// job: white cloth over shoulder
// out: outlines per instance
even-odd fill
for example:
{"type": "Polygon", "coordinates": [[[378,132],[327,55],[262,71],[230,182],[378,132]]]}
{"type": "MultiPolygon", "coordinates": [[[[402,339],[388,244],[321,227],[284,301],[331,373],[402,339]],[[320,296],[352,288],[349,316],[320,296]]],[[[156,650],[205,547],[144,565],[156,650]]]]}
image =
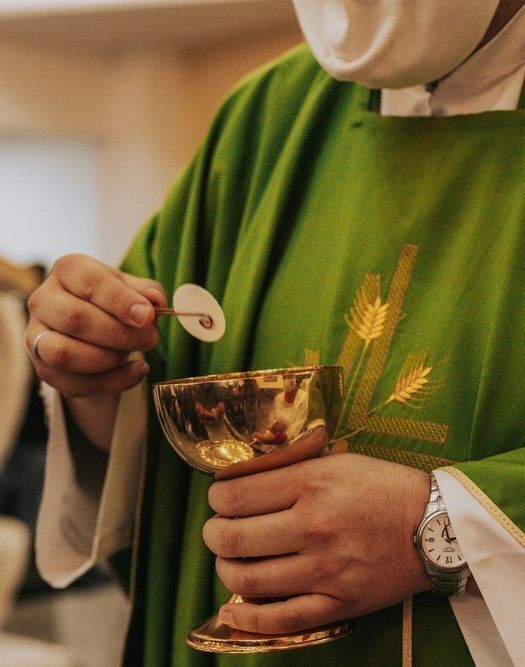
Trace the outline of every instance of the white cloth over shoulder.
{"type": "Polygon", "coordinates": [[[56,588],[65,587],[86,572],[98,561],[131,544],[140,484],[141,463],[145,446],[147,426],[146,382],[121,395],[109,456],[86,443],[69,443],[64,413],[60,396],[55,390],[44,384],[42,390],[48,420],[49,434],[48,451],[43,496],[37,523],[36,550],[37,566],[43,578],[56,588]]]}
{"type": "Polygon", "coordinates": [[[435,475],[457,538],[466,560],[484,598],[467,595],[457,598],[450,598],[452,607],[477,667],[508,667],[525,665],[525,634],[522,629],[525,616],[525,549],[481,504],[459,481],[443,470],[436,470],[435,475]]]}

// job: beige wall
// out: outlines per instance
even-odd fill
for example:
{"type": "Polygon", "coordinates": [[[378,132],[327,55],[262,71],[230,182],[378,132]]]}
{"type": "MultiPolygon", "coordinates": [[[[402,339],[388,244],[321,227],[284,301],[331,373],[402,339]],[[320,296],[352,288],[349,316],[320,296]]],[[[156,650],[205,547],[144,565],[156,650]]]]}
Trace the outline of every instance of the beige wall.
{"type": "Polygon", "coordinates": [[[111,67],[113,83],[110,88],[107,106],[109,112],[106,120],[113,128],[107,148],[106,167],[108,176],[104,183],[104,202],[108,239],[112,247],[122,247],[121,228],[133,229],[159,206],[175,176],[188,163],[206,132],[219,104],[238,79],[253,69],[296,44],[300,38],[298,31],[219,47],[210,51],[167,53],[144,52],[120,57],[111,67]],[[117,172],[129,183],[126,188],[115,189],[112,177],[117,172]]]}
{"type": "Polygon", "coordinates": [[[0,132],[2,136],[30,135],[61,135],[97,136],[103,124],[103,110],[96,102],[100,95],[101,87],[104,83],[102,61],[75,53],[55,52],[49,49],[39,49],[29,45],[4,43],[0,44],[0,132]]]}
{"type": "Polygon", "coordinates": [[[276,34],[257,36],[245,41],[230,41],[209,50],[128,49],[113,55],[4,43],[0,47],[0,136],[73,136],[93,139],[99,144],[101,208],[100,219],[101,259],[113,262],[118,260],[138,226],[161,202],[173,178],[189,160],[203,136],[219,103],[233,84],[247,72],[296,44],[300,39],[299,29],[291,27],[276,34]]]}
{"type": "Polygon", "coordinates": [[[198,85],[193,84],[191,90],[191,103],[192,111],[195,115],[191,122],[192,132],[189,142],[192,148],[202,138],[215,110],[231,86],[243,76],[262,64],[274,58],[300,42],[302,38],[298,28],[277,34],[265,36],[258,39],[229,45],[228,48],[218,48],[213,52],[197,51],[189,60],[189,70],[193,79],[198,85]]]}

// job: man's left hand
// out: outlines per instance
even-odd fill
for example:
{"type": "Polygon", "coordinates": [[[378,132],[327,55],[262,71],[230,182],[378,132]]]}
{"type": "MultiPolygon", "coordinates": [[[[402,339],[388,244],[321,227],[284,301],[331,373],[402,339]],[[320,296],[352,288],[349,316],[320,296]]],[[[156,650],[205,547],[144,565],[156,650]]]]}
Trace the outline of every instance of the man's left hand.
{"type": "Polygon", "coordinates": [[[218,515],[205,524],[203,534],[206,544],[217,556],[216,567],[219,576],[228,589],[254,601],[241,604],[225,604],[220,611],[221,620],[241,630],[270,634],[293,632],[368,613],[401,601],[420,591],[430,589],[430,582],[412,540],[429,498],[429,478],[427,473],[401,465],[354,454],[336,454],[292,464],[286,467],[214,483],[209,490],[210,505],[218,515]],[[274,601],[256,604],[266,598],[278,598],[274,601]]]}

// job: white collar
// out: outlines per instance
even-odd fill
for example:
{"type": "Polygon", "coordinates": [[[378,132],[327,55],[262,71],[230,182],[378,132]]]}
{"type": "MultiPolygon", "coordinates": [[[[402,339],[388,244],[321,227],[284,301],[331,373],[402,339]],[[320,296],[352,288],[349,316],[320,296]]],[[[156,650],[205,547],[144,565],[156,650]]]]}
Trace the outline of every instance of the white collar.
{"type": "Polygon", "coordinates": [[[397,90],[383,90],[381,98],[381,115],[404,116],[445,116],[499,110],[516,110],[525,77],[525,6],[523,6],[501,31],[488,43],[469,57],[466,61],[439,83],[431,94],[423,85],[397,90]]]}

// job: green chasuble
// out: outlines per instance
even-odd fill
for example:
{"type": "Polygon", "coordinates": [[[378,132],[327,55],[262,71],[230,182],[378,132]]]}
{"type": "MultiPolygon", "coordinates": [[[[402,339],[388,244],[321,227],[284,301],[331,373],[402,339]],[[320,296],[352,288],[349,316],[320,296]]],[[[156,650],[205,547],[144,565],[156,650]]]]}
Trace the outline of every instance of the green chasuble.
{"type": "MultiPolygon", "coordinates": [[[[224,104],[196,158],[174,186],[163,208],[138,235],[122,267],[127,271],[159,280],[170,294],[180,283],[193,282],[207,287],[223,305],[228,325],[224,339],[212,345],[197,343],[171,318],[160,321],[161,342],[150,358],[153,381],[209,373],[317,363],[342,364],[346,378],[346,398],[338,433],[347,436],[337,447],[428,469],[447,466],[521,544],[525,546],[525,409],[522,395],[525,373],[525,110],[438,118],[384,118],[372,110],[372,92],[353,84],[333,81],[302,46],[243,81],[224,104]]],[[[353,665],[391,667],[401,663],[402,604],[356,619],[355,631],[345,639],[314,648],[255,656],[218,656],[197,652],[184,645],[187,632],[226,601],[227,593],[214,577],[214,558],[202,543],[201,528],[210,513],[207,501],[208,476],[190,470],[167,445],[152,414],[132,580],[133,607],[124,664],[154,667],[353,665]]],[[[413,644],[414,665],[472,665],[472,660],[447,600],[421,594],[414,599],[413,644]]]]}

